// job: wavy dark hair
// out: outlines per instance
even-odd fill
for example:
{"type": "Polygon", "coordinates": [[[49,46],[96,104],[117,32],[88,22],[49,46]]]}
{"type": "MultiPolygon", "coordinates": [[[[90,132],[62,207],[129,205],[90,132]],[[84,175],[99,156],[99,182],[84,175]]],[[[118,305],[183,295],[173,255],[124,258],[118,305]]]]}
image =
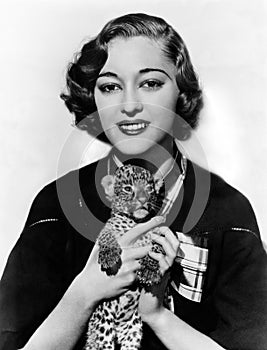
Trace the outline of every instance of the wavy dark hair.
{"type": "Polygon", "coordinates": [[[194,70],[188,51],[184,42],[180,35],[166,21],[161,18],[141,13],[134,13],[121,16],[110,21],[105,25],[98,35],[84,44],[80,52],[76,54],[74,62],[70,63],[67,72],[66,78],[67,84],[66,88],[67,92],[60,95],[70,112],[75,114],[75,124],[78,128],[87,130],[89,134],[95,136],[102,141],[109,142],[105,136],[97,112],[97,108],[94,97],[94,90],[97,78],[108,57],[108,43],[113,39],[119,37],[128,38],[140,36],[144,36],[161,43],[162,50],[167,58],[174,63],[177,69],[176,79],[179,90],[179,94],[177,100],[176,112],[181,118],[174,127],[174,135],[180,139],[184,139],[188,137],[190,133],[190,129],[197,126],[200,111],[203,105],[203,98],[197,75],[194,70]]]}

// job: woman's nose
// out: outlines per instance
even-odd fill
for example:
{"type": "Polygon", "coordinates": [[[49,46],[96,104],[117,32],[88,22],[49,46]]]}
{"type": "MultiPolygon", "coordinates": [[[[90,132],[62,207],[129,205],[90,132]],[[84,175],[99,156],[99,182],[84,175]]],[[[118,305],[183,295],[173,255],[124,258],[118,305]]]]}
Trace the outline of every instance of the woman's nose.
{"type": "Polygon", "coordinates": [[[143,110],[143,106],[141,101],[138,98],[137,94],[128,91],[124,93],[122,102],[121,103],[121,112],[125,114],[130,117],[134,117],[135,115],[143,110]]]}

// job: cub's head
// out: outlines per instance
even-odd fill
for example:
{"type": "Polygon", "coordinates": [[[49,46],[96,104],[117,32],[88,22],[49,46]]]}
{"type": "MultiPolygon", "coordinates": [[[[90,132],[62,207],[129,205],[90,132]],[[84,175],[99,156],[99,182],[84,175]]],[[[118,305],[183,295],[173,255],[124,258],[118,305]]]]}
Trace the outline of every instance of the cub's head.
{"type": "Polygon", "coordinates": [[[164,191],[163,180],[154,180],[153,175],[147,170],[139,166],[125,165],[117,169],[114,176],[108,175],[109,179],[109,187],[102,182],[103,187],[108,190],[108,197],[112,204],[112,209],[113,213],[118,212],[127,216],[138,222],[145,221],[157,214],[162,205],[164,197],[164,191]]]}

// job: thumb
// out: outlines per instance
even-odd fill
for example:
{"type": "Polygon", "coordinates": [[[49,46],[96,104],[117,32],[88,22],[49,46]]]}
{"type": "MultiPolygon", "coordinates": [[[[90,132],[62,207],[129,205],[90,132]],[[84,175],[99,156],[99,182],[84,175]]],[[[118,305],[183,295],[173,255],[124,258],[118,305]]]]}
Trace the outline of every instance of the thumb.
{"type": "Polygon", "coordinates": [[[99,246],[97,242],[96,242],[93,247],[93,249],[92,249],[89,257],[87,261],[87,265],[88,264],[93,261],[95,261],[96,262],[98,258],[99,248],[99,246]]]}

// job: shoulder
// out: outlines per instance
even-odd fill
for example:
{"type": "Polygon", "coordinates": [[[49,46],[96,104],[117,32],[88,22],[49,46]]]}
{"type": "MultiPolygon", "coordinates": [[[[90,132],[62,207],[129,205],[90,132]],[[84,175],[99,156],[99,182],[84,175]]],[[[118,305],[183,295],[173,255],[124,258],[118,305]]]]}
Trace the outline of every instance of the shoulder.
{"type": "Polygon", "coordinates": [[[249,200],[245,195],[225,181],[222,177],[199,166],[193,163],[192,164],[195,176],[205,180],[205,185],[207,189],[207,203],[198,225],[204,228],[211,229],[231,230],[231,229],[252,231],[258,235],[258,226],[254,212],[249,200]]]}
{"type": "Polygon", "coordinates": [[[222,179],[222,178],[212,173],[211,177],[210,210],[217,215],[217,221],[220,225],[226,229],[245,230],[250,231],[258,235],[258,227],[254,211],[249,200],[245,195],[222,179]]]}
{"type": "Polygon", "coordinates": [[[25,226],[28,227],[34,225],[39,222],[49,222],[61,220],[64,216],[64,208],[68,207],[72,201],[77,201],[81,195],[83,184],[86,178],[89,183],[93,183],[94,176],[96,167],[98,162],[94,162],[79,169],[72,170],[60,177],[45,185],[37,194],[33,200],[25,226]]]}

